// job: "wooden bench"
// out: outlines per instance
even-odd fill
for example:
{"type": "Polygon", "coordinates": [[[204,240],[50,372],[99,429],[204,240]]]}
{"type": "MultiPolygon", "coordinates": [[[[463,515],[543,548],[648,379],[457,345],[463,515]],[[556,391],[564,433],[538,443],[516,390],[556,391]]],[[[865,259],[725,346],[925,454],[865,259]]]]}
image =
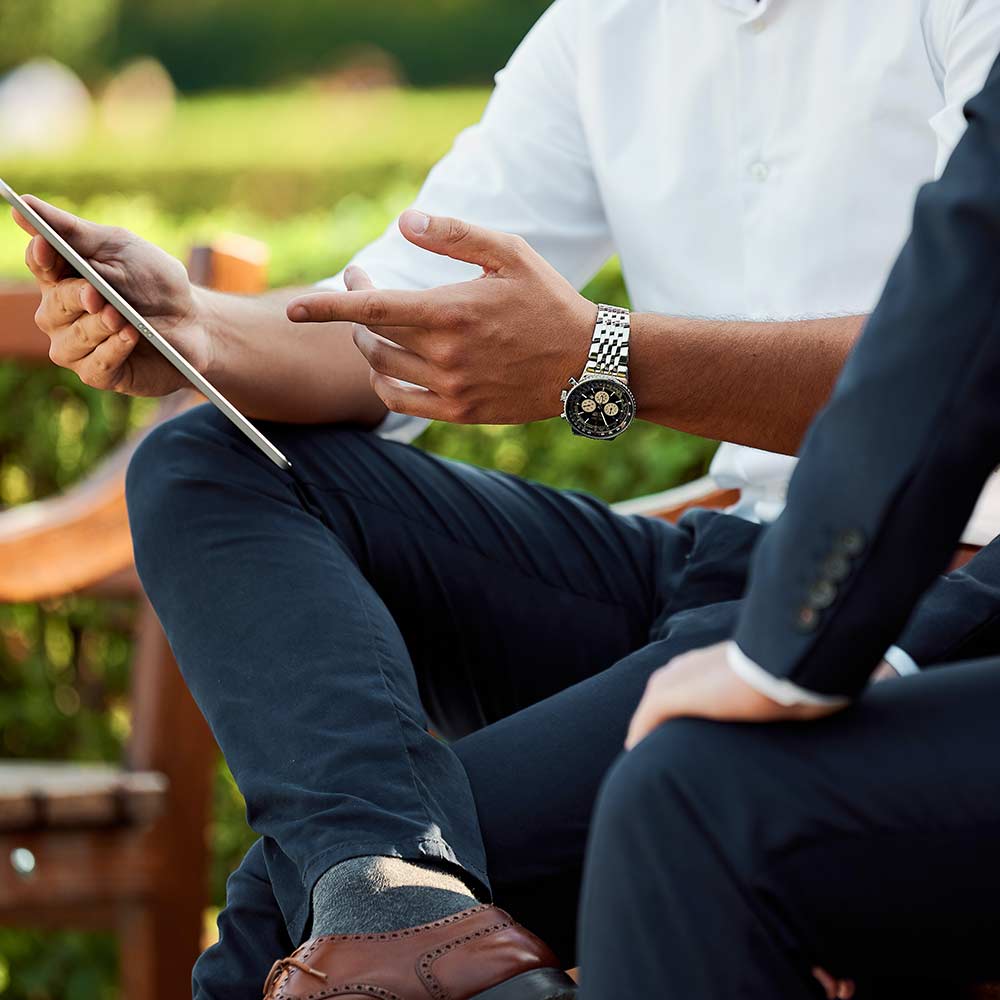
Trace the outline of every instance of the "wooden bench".
{"type": "MultiPolygon", "coordinates": [[[[107,458],[94,474],[61,496],[0,512],[0,603],[35,602],[79,593],[134,597],[139,602],[131,678],[131,736],[120,767],[98,767],[61,763],[0,763],[0,923],[49,928],[108,928],[117,932],[122,949],[121,990],[124,1000],[173,1000],[190,995],[190,971],[201,947],[207,881],[209,805],[217,752],[213,739],[184,685],[156,617],[142,594],[134,569],[125,502],[124,479],[128,461],[145,432],[140,432],[107,458]]],[[[266,255],[258,244],[243,242],[195,249],[188,269],[197,283],[230,292],[255,293],[266,288],[266,255]]],[[[0,285],[0,358],[47,364],[48,341],[33,323],[39,295],[31,285],[0,285]]],[[[199,401],[193,392],[182,392],[163,400],[151,427],[199,401]]]]}

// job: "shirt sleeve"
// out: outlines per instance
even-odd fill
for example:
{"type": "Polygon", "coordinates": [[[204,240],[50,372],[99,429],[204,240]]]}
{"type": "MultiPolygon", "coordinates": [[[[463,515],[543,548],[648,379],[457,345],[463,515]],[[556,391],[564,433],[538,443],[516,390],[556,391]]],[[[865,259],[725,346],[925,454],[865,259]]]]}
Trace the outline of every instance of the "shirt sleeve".
{"type": "Polygon", "coordinates": [[[786,679],[777,677],[750,659],[733,640],[726,643],[726,654],[730,669],[746,683],[763,695],[778,704],[783,706],[812,705],[842,707],[850,702],[846,697],[825,695],[810,691],[786,679]]]}
{"type": "Polygon", "coordinates": [[[914,675],[920,672],[920,667],[910,654],[897,645],[893,645],[886,651],[884,658],[900,677],[914,675]]]}
{"type": "Polygon", "coordinates": [[[928,32],[929,52],[945,102],[944,107],[930,120],[938,143],[935,176],[939,177],[966,128],[964,105],[982,89],[1000,47],[1000,4],[995,0],[952,0],[952,3],[937,3],[930,5],[933,13],[928,32]]]}
{"type": "MultiPolygon", "coordinates": [[[[611,236],[594,172],[578,103],[577,71],[579,16],[579,0],[557,0],[540,19],[496,79],[495,89],[481,121],[460,135],[450,153],[431,171],[413,206],[425,212],[458,218],[499,231],[520,235],[577,288],[584,286],[613,252],[611,236]]],[[[394,220],[380,238],[357,254],[352,262],[364,268],[377,287],[418,290],[474,279],[481,273],[478,267],[420,250],[403,238],[394,220]]],[[[379,432],[401,439],[413,439],[427,422],[391,414],[379,432]]],[[[343,272],[318,284],[320,288],[343,289],[343,272]]]]}

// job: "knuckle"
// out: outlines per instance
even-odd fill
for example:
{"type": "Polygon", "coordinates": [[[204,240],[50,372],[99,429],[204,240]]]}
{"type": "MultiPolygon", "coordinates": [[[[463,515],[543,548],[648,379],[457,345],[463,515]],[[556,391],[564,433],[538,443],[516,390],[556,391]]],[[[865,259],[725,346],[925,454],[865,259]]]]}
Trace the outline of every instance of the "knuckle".
{"type": "Polygon", "coordinates": [[[89,314],[84,314],[86,315],[76,318],[70,325],[69,329],[74,339],[82,345],[86,346],[90,346],[92,342],[92,338],[88,329],[87,319],[90,319],[89,314]]]}
{"type": "Polygon", "coordinates": [[[468,399],[458,399],[452,401],[449,408],[452,422],[463,424],[473,423],[475,416],[473,404],[468,399]]]}
{"type": "Polygon", "coordinates": [[[34,316],[34,321],[38,328],[44,332],[49,332],[53,327],[50,318],[50,311],[48,301],[48,297],[43,297],[41,304],[36,309],[34,316]]]}
{"type": "Polygon", "coordinates": [[[364,324],[369,327],[382,325],[385,319],[386,311],[384,304],[377,299],[371,298],[364,302],[362,309],[362,317],[364,324]]]}
{"type": "Polygon", "coordinates": [[[458,366],[459,358],[459,352],[451,341],[445,341],[438,344],[434,347],[432,352],[433,360],[439,367],[447,371],[452,371],[458,366]]]}
{"type": "Polygon", "coordinates": [[[527,256],[531,251],[530,245],[524,237],[520,235],[511,235],[508,239],[508,249],[512,255],[519,257],[527,256]]]}
{"type": "Polygon", "coordinates": [[[377,341],[373,341],[368,347],[365,353],[370,366],[374,371],[384,372],[389,360],[389,353],[384,345],[377,341]]]}
{"type": "Polygon", "coordinates": [[[440,394],[456,401],[460,401],[465,398],[468,391],[468,385],[464,377],[456,374],[451,374],[440,380],[439,387],[440,394]]]}
{"type": "Polygon", "coordinates": [[[448,230],[445,238],[452,244],[459,244],[468,238],[471,232],[471,224],[466,221],[458,219],[451,219],[448,224],[448,230]]]}

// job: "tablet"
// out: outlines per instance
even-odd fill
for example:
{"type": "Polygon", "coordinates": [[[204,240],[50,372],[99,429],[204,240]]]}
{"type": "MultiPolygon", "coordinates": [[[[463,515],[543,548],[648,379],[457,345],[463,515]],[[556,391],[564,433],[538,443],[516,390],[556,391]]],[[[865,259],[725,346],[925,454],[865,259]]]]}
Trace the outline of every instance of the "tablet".
{"type": "Polygon", "coordinates": [[[217,389],[128,303],[98,272],[29,205],[0,178],[0,196],[16,209],[77,273],[90,284],[176,369],[213,404],[257,447],[273,462],[282,469],[289,470],[292,465],[282,452],[265,436],[217,389]]]}

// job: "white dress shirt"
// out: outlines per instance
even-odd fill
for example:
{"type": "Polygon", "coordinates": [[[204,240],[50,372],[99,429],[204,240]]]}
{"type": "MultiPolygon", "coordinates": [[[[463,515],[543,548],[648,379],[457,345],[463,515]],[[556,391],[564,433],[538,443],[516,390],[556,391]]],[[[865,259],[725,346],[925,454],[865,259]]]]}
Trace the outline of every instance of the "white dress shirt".
{"type": "MultiPolygon", "coordinates": [[[[780,320],[870,312],[908,232],[916,189],[940,170],[964,129],[962,105],[981,88],[1000,45],[1000,0],[555,0],[503,70],[482,121],[459,136],[452,151],[432,170],[414,206],[520,235],[579,288],[613,255],[618,253],[634,309],[670,315],[780,320]]],[[[719,484],[743,491],[737,514],[768,521],[780,513],[794,459],[724,443],[712,467],[719,484]]],[[[403,239],[395,225],[354,259],[382,288],[425,288],[476,277],[477,268],[419,250],[403,239]]],[[[409,440],[424,426],[420,420],[390,414],[381,433],[409,440]]],[[[341,274],[322,284],[343,288],[341,274]]]]}

